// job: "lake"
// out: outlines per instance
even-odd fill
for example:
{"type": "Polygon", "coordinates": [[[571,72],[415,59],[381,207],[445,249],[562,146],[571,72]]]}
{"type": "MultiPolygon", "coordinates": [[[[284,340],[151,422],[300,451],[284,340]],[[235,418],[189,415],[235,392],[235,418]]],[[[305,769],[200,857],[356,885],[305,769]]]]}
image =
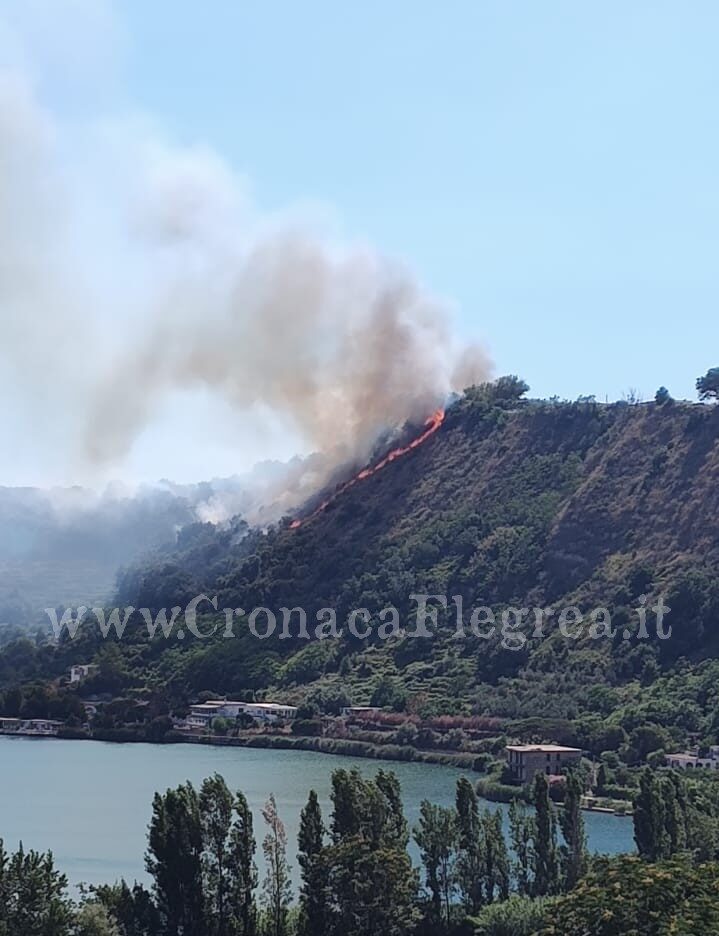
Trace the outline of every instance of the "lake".
{"type": "MultiPolygon", "coordinates": [[[[308,752],[185,744],[170,745],[124,744],[48,739],[0,737],[0,835],[7,849],[14,850],[21,839],[25,847],[53,851],[56,863],[72,884],[111,882],[120,878],[147,882],[143,859],[153,794],[189,779],[198,787],[204,778],[218,771],[233,790],[242,789],[253,809],[260,866],[263,829],[260,808],[272,791],[288,833],[290,857],[295,874],[298,866],[294,857],[300,812],[312,787],[318,792],[326,822],[329,818],[330,775],[333,769],[356,767],[371,776],[381,767],[395,771],[401,782],[406,813],[411,827],[418,819],[420,801],[425,798],[442,805],[453,804],[455,783],[461,772],[449,767],[409,763],[389,763],[308,752]]],[[[603,813],[584,813],[590,850],[612,854],[634,850],[632,820],[603,813]]],[[[508,807],[499,804],[505,816],[508,807]]],[[[418,863],[417,850],[412,857],[418,863]]]]}

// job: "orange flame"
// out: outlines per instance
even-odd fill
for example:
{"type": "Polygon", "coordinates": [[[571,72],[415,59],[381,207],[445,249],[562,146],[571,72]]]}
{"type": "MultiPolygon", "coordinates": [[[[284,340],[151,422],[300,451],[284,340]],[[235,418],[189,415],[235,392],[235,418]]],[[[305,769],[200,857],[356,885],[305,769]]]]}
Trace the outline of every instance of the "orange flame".
{"type": "Polygon", "coordinates": [[[289,528],[296,529],[324,511],[329,504],[355,484],[377,473],[398,458],[408,453],[422,444],[439,429],[445,418],[445,409],[437,409],[425,423],[425,430],[405,446],[398,447],[392,450],[383,458],[373,466],[364,468],[355,476],[336,489],[334,493],[320,504],[314,511],[305,518],[293,520],[289,528]]]}

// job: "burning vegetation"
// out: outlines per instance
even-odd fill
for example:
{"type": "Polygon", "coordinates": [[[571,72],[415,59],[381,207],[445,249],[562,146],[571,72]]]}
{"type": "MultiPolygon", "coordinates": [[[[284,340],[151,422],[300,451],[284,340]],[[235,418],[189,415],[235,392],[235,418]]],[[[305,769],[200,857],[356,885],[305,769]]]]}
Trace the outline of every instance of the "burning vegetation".
{"type": "Polygon", "coordinates": [[[324,511],[327,506],[351,487],[380,471],[393,461],[407,454],[422,444],[439,429],[445,419],[445,412],[444,408],[438,408],[424,423],[424,429],[421,434],[412,439],[407,445],[395,447],[376,464],[364,468],[340,486],[314,510],[306,517],[302,519],[298,518],[292,521],[289,529],[296,529],[324,511]]]}

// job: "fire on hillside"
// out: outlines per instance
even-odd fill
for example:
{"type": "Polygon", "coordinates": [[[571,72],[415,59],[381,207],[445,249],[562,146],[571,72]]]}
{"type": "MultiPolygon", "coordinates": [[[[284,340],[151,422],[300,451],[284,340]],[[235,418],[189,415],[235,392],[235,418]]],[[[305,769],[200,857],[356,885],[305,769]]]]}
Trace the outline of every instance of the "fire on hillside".
{"type": "Polygon", "coordinates": [[[306,517],[302,519],[298,518],[292,521],[289,529],[296,529],[314,518],[325,510],[329,504],[355,484],[375,474],[397,459],[405,455],[422,444],[439,429],[445,419],[445,410],[441,408],[434,411],[426,421],[422,433],[410,441],[407,445],[396,447],[375,464],[364,468],[346,482],[341,485],[314,510],[306,517]]]}

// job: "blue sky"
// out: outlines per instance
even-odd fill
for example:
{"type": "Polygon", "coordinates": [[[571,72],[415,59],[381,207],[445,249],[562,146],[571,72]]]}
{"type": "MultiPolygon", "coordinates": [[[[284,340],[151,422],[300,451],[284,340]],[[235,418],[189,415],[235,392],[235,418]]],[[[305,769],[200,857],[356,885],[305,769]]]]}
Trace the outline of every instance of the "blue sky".
{"type": "Polygon", "coordinates": [[[716,363],[719,223],[719,58],[716,54],[719,8],[715,3],[535,2],[253,3],[128,0],[122,7],[127,39],[126,94],[162,119],[181,141],[206,140],[252,179],[258,201],[269,208],[307,199],[328,203],[349,235],[364,237],[410,264],[430,287],[455,303],[461,329],[485,335],[499,371],[523,374],[538,395],[618,397],[631,386],[649,396],[663,382],[678,396],[694,397],[694,377],[716,363]]]}
{"type": "MultiPolygon", "coordinates": [[[[719,5],[713,2],[514,2],[482,0],[347,3],[210,0],[0,0],[0,80],[5,63],[29,74],[39,102],[76,148],[65,153],[77,179],[95,169],[87,133],[106,123],[148,119],[173,146],[206,147],[234,171],[260,213],[314,213],[341,240],[366,242],[406,263],[428,289],[450,303],[461,336],[485,341],[499,373],[518,373],[538,396],[618,398],[631,389],[649,398],[662,383],[677,397],[695,398],[695,377],[717,364],[719,208],[719,55],[719,5]]],[[[144,481],[165,475],[188,481],[243,469],[261,457],[289,457],[301,444],[250,420],[245,423],[225,404],[205,392],[163,400],[125,462],[108,466],[113,476],[144,481]],[[193,445],[184,444],[192,412],[193,445]]],[[[0,433],[17,441],[0,459],[0,483],[103,482],[67,454],[78,435],[66,416],[81,411],[79,384],[69,401],[33,377],[30,393],[56,399],[54,412],[37,430],[37,400],[26,407],[8,356],[0,371],[0,392],[14,405],[0,410],[0,433]]],[[[113,202],[112,173],[83,196],[89,205],[113,202]]],[[[99,254],[84,265],[113,271],[113,254],[99,254]]],[[[54,338],[40,363],[63,360],[54,338]]]]}

